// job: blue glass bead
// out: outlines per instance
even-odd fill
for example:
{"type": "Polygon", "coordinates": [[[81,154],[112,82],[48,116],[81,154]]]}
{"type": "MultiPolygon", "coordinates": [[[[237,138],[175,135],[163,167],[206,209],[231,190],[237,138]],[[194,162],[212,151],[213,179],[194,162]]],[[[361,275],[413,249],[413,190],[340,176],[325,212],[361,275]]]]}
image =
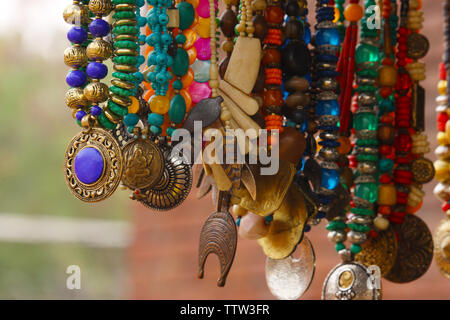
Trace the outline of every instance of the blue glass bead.
{"type": "Polygon", "coordinates": [[[338,30],[333,28],[320,28],[316,34],[316,44],[319,46],[325,45],[329,45],[338,46],[340,43],[340,35],[338,30]]]}
{"type": "Polygon", "coordinates": [[[158,126],[158,127],[163,125],[164,121],[164,116],[160,114],[154,113],[150,113],[148,116],[148,121],[150,125],[158,126]]]}
{"type": "Polygon", "coordinates": [[[139,43],[139,44],[143,45],[146,41],[146,37],[145,35],[141,35],[138,37],[139,43]]]}
{"type": "Polygon", "coordinates": [[[104,37],[108,35],[110,31],[110,26],[108,22],[102,19],[94,19],[89,25],[89,29],[92,34],[96,37],[104,37]]]}
{"type": "Polygon", "coordinates": [[[150,10],[147,15],[147,21],[150,26],[152,26],[158,24],[158,14],[157,14],[155,9],[154,8],[150,10]]]}
{"type": "Polygon", "coordinates": [[[123,119],[123,123],[128,127],[133,127],[138,123],[139,119],[138,115],[136,114],[130,113],[126,115],[125,116],[123,119]]]}
{"type": "Polygon", "coordinates": [[[76,119],[79,121],[81,121],[84,116],[86,116],[86,112],[82,110],[81,110],[77,112],[76,113],[76,119]]]}
{"type": "Polygon", "coordinates": [[[328,115],[339,116],[340,110],[339,104],[337,100],[333,99],[334,100],[319,100],[316,105],[316,112],[318,116],[328,115]]]}
{"type": "Polygon", "coordinates": [[[99,116],[101,114],[102,110],[102,108],[98,106],[92,106],[90,110],[91,114],[91,115],[95,116],[99,116]]]}
{"type": "Polygon", "coordinates": [[[86,75],[83,71],[79,70],[74,70],[70,72],[69,72],[67,76],[66,77],[66,81],[69,86],[74,87],[81,87],[85,84],[87,80],[87,76],[86,75]]]}
{"type": "Polygon", "coordinates": [[[95,182],[102,176],[104,167],[104,160],[101,153],[95,148],[91,147],[87,147],[78,152],[75,158],[74,165],[75,173],[77,177],[82,183],[87,184],[91,184],[95,182]]]}
{"type": "Polygon", "coordinates": [[[141,83],[143,80],[144,82],[144,77],[142,73],[141,72],[137,72],[132,75],[137,79],[135,80],[139,83],[141,83]]]}
{"type": "Polygon", "coordinates": [[[265,216],[264,219],[265,221],[269,222],[269,223],[273,221],[273,215],[271,214],[272,215],[265,216]]]}
{"type": "Polygon", "coordinates": [[[80,27],[74,27],[70,29],[67,35],[68,40],[73,43],[80,44],[81,44],[87,40],[88,36],[87,31],[80,27]]]}
{"type": "Polygon", "coordinates": [[[155,33],[153,33],[147,37],[146,38],[146,43],[151,46],[155,46],[155,44],[159,43],[161,39],[160,35],[155,33]]]}
{"type": "Polygon", "coordinates": [[[177,79],[179,80],[175,80],[173,83],[173,88],[176,90],[181,90],[183,88],[183,84],[181,80],[177,79]]]}
{"type": "Polygon", "coordinates": [[[96,79],[102,79],[106,77],[108,73],[108,69],[106,65],[102,63],[96,62],[90,62],[87,67],[86,70],[87,75],[91,78],[96,79]]]}
{"type": "Polygon", "coordinates": [[[162,129],[159,127],[152,125],[150,128],[151,132],[156,135],[158,135],[162,133],[162,129]]]}
{"type": "Polygon", "coordinates": [[[321,169],[322,175],[322,177],[321,186],[329,190],[333,190],[338,186],[339,180],[339,172],[336,170],[323,168],[321,169]]]}

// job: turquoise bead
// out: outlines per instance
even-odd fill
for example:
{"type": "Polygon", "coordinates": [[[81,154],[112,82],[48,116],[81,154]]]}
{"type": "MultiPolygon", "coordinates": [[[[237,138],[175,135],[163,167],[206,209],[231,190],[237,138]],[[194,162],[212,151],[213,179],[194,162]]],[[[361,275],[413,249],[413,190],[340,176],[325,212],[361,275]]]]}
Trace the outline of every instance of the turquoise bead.
{"type": "Polygon", "coordinates": [[[378,188],[376,183],[358,183],[360,184],[356,184],[355,191],[354,193],[356,197],[358,197],[366,200],[374,204],[378,197],[378,188]]]}
{"type": "Polygon", "coordinates": [[[166,132],[168,136],[172,136],[176,129],[177,128],[169,127],[166,129],[166,132]]]}
{"type": "Polygon", "coordinates": [[[180,35],[179,33],[176,37],[176,42],[179,44],[184,44],[186,41],[187,40],[185,35],[180,33],[180,35]]]}
{"type": "Polygon", "coordinates": [[[169,118],[173,123],[177,124],[181,123],[184,119],[186,112],[186,104],[184,99],[180,94],[176,94],[172,99],[170,103],[170,107],[168,113],[169,118]]]}
{"type": "Polygon", "coordinates": [[[131,134],[134,132],[134,126],[131,126],[127,127],[127,132],[131,134]]]}
{"type": "Polygon", "coordinates": [[[185,30],[189,28],[192,24],[194,22],[195,16],[195,12],[194,8],[190,3],[183,1],[181,1],[177,6],[177,7],[179,11],[179,27],[181,30],[185,30]]]}
{"type": "Polygon", "coordinates": [[[123,122],[127,127],[133,127],[138,123],[139,119],[139,118],[137,114],[129,113],[124,117],[123,122]]]}
{"type": "Polygon", "coordinates": [[[171,68],[174,75],[180,77],[186,74],[189,68],[189,57],[187,53],[184,49],[180,48],[178,48],[171,68]]]}
{"type": "Polygon", "coordinates": [[[379,168],[381,172],[388,172],[392,169],[394,165],[394,161],[393,161],[390,159],[384,158],[379,161],[379,168]]]}
{"type": "Polygon", "coordinates": [[[362,247],[360,245],[356,244],[352,244],[350,250],[353,254],[355,254],[359,253],[362,249],[362,247]]]}
{"type": "Polygon", "coordinates": [[[164,116],[160,114],[154,113],[152,113],[148,115],[148,121],[150,125],[158,126],[162,126],[162,125],[164,122],[164,116]]]}
{"type": "Polygon", "coordinates": [[[192,69],[194,72],[194,80],[201,83],[209,81],[209,77],[210,61],[208,60],[203,61],[201,60],[197,60],[191,65],[192,69]]]}
{"type": "Polygon", "coordinates": [[[150,128],[150,130],[153,134],[158,135],[162,133],[162,129],[160,127],[152,125],[150,128]]]}
{"type": "Polygon", "coordinates": [[[181,90],[183,88],[183,84],[181,80],[178,79],[174,81],[173,84],[173,88],[176,90],[181,90]]]}

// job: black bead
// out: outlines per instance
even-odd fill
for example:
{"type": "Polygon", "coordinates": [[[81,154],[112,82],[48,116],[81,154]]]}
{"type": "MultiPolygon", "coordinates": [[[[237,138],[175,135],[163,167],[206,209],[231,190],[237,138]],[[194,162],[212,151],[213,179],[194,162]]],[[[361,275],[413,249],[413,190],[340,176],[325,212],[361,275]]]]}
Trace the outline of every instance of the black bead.
{"type": "Polygon", "coordinates": [[[297,17],[299,15],[300,9],[298,4],[297,1],[293,0],[290,0],[285,6],[285,11],[288,16],[295,16],[297,17]]]}

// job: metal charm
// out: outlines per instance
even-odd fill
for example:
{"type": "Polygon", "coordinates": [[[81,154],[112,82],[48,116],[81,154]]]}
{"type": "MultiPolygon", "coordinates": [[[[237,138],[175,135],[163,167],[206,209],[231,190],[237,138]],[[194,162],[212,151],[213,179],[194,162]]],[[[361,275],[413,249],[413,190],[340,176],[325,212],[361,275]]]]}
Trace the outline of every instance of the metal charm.
{"type": "Polygon", "coordinates": [[[424,184],[429,182],[434,178],[435,172],[434,166],[432,161],[426,158],[421,157],[423,158],[418,158],[412,161],[411,165],[411,169],[415,181],[420,184],[424,184]]]}
{"type": "Polygon", "coordinates": [[[161,179],[154,185],[136,192],[132,195],[132,199],[136,199],[148,208],[159,211],[165,211],[173,209],[182,203],[186,198],[191,190],[192,182],[192,172],[191,167],[184,158],[178,155],[172,154],[172,148],[161,142],[160,146],[164,159],[164,167],[161,179]]]}
{"type": "Polygon", "coordinates": [[[435,260],[441,273],[445,278],[450,279],[450,220],[447,219],[442,221],[438,227],[435,233],[434,238],[434,246],[435,244],[434,254],[435,260]]]}
{"type": "Polygon", "coordinates": [[[91,128],[89,130],[81,132],[74,137],[70,142],[67,149],[64,160],[64,172],[66,183],[70,190],[78,199],[88,202],[95,202],[103,200],[107,198],[115,191],[119,184],[122,176],[123,164],[123,158],[121,149],[118,143],[112,135],[103,129],[91,128]],[[86,174],[92,175],[86,178],[86,174]]]}
{"type": "Polygon", "coordinates": [[[139,136],[138,138],[129,142],[123,147],[122,151],[124,159],[124,169],[122,179],[122,184],[133,190],[142,189],[153,186],[160,181],[164,171],[164,158],[162,153],[158,147],[154,142],[139,136]]]}
{"type": "Polygon", "coordinates": [[[381,281],[373,281],[374,275],[362,264],[355,262],[349,262],[338,265],[330,271],[324,283],[322,291],[322,300],[381,300],[381,281]],[[380,286],[377,288],[378,283],[380,286]]]}
{"type": "Polygon", "coordinates": [[[417,33],[412,32],[414,33],[412,33],[408,35],[407,44],[407,54],[408,58],[414,59],[417,60],[423,58],[427,53],[429,49],[429,41],[424,35],[417,33]]]}
{"type": "Polygon", "coordinates": [[[361,252],[355,255],[355,261],[362,263],[366,266],[377,265],[380,269],[381,277],[387,274],[393,266],[395,262],[397,254],[397,242],[395,234],[393,228],[389,227],[387,230],[379,232],[376,238],[371,238],[365,242],[362,246],[361,252]]]}
{"type": "Polygon", "coordinates": [[[414,215],[408,214],[401,225],[397,225],[395,228],[398,235],[398,254],[394,265],[385,277],[389,281],[397,283],[404,283],[414,281],[423,275],[428,269],[431,263],[433,256],[433,242],[431,233],[426,225],[421,219],[414,215]]]}
{"type": "Polygon", "coordinates": [[[237,245],[237,230],[235,222],[228,210],[228,204],[229,200],[226,194],[222,191],[221,191],[218,198],[216,211],[209,216],[202,228],[200,236],[199,247],[199,264],[198,277],[203,279],[204,273],[204,265],[209,254],[213,253],[218,256],[220,265],[220,276],[216,284],[221,287],[225,285],[226,279],[234,259],[237,245]]]}
{"type": "Polygon", "coordinates": [[[305,236],[298,246],[294,254],[300,258],[294,258],[292,255],[284,259],[278,260],[267,257],[265,270],[266,276],[266,282],[272,294],[277,298],[281,300],[295,300],[302,296],[309,287],[314,276],[315,268],[315,254],[311,243],[305,236]]]}

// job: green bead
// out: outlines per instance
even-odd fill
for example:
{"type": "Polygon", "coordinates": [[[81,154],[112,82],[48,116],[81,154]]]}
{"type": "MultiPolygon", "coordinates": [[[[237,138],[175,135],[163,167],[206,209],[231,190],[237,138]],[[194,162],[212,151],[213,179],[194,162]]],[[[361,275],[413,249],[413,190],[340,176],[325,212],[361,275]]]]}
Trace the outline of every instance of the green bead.
{"type": "Polygon", "coordinates": [[[152,125],[150,126],[150,130],[153,134],[157,135],[161,134],[162,130],[161,128],[157,126],[152,125]]]}
{"type": "Polygon", "coordinates": [[[152,113],[148,115],[148,121],[150,125],[158,126],[159,127],[163,125],[164,121],[164,116],[160,114],[154,113],[152,113]]]}
{"type": "Polygon", "coordinates": [[[390,159],[384,158],[380,160],[379,161],[379,168],[381,172],[388,172],[393,168],[394,164],[394,162],[390,159]]]}
{"type": "Polygon", "coordinates": [[[181,30],[185,30],[189,28],[192,24],[194,22],[195,16],[195,12],[194,8],[190,3],[183,1],[181,1],[177,6],[177,7],[179,11],[179,27],[181,30]]]}
{"type": "Polygon", "coordinates": [[[98,116],[98,120],[101,126],[108,129],[112,130],[116,128],[117,125],[111,122],[106,116],[103,112],[98,116]]]}
{"type": "Polygon", "coordinates": [[[128,114],[124,117],[123,122],[127,127],[133,127],[138,123],[139,119],[138,115],[130,113],[131,114],[128,114]]]}
{"type": "Polygon", "coordinates": [[[168,136],[172,136],[176,129],[177,128],[169,127],[166,129],[166,132],[168,136]]]}
{"type": "Polygon", "coordinates": [[[359,253],[362,249],[360,245],[356,244],[352,244],[350,250],[353,254],[355,254],[359,253]]]}
{"type": "Polygon", "coordinates": [[[184,76],[187,72],[189,68],[189,57],[187,53],[184,49],[180,48],[178,48],[174,58],[173,64],[171,68],[174,75],[179,77],[184,76]]]}
{"type": "Polygon", "coordinates": [[[173,87],[175,90],[179,90],[183,89],[183,84],[181,80],[178,79],[173,82],[173,87]]]}
{"type": "Polygon", "coordinates": [[[355,56],[355,61],[359,69],[376,69],[379,65],[379,48],[368,44],[366,43],[361,43],[357,46],[355,56]]]}
{"type": "Polygon", "coordinates": [[[364,130],[368,130],[373,131],[377,130],[378,124],[378,119],[376,115],[372,113],[366,112],[362,112],[364,113],[357,113],[354,118],[353,124],[356,131],[364,130]]]}
{"type": "Polygon", "coordinates": [[[337,252],[338,252],[345,249],[345,245],[341,242],[337,243],[336,242],[335,249],[337,252]]]}
{"type": "Polygon", "coordinates": [[[358,197],[366,200],[374,204],[378,197],[378,188],[376,183],[369,182],[371,183],[360,183],[356,184],[355,191],[354,193],[356,197],[358,197]]]}
{"type": "Polygon", "coordinates": [[[177,35],[176,38],[176,42],[179,44],[184,44],[186,41],[187,40],[185,35],[181,33],[177,35]]]}
{"type": "Polygon", "coordinates": [[[177,124],[181,123],[184,119],[186,112],[186,104],[184,99],[182,95],[178,94],[176,94],[172,99],[170,103],[170,107],[168,113],[169,118],[173,123],[177,124]]]}

